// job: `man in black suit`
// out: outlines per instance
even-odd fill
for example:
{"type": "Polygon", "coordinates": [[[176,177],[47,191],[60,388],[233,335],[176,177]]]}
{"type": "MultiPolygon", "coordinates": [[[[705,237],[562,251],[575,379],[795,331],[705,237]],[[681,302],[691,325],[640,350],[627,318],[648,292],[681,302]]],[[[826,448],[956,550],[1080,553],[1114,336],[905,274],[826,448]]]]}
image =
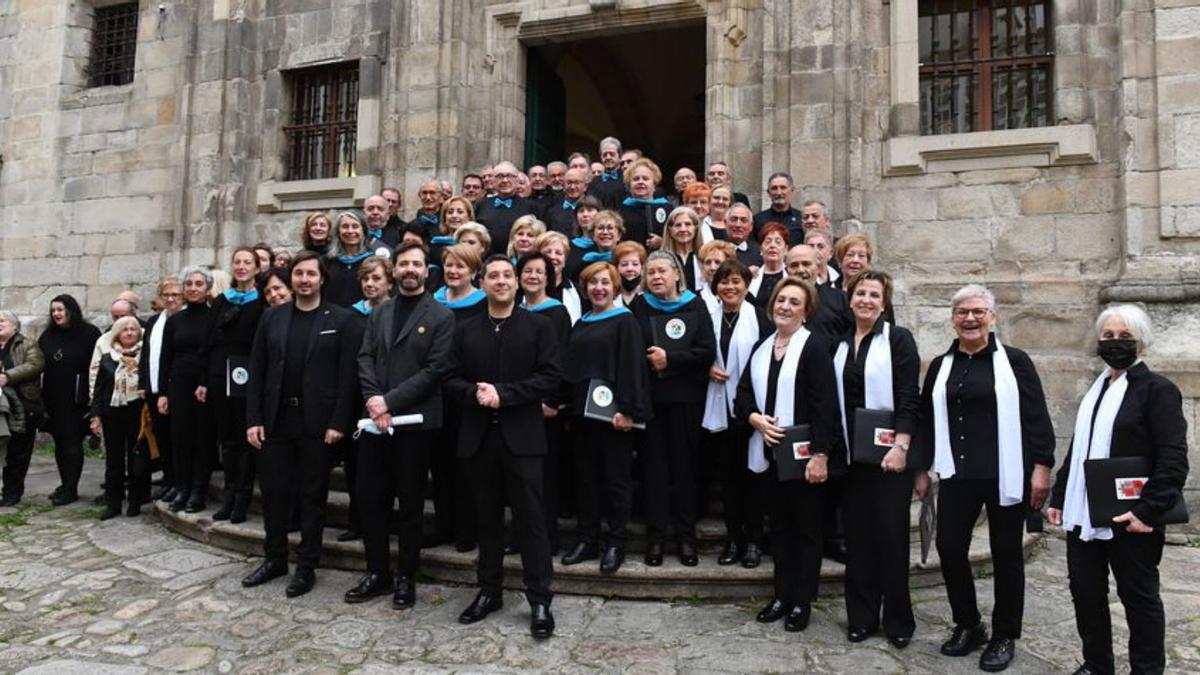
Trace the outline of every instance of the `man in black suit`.
{"type": "Polygon", "coordinates": [[[486,261],[482,285],[487,297],[487,311],[460,322],[455,329],[455,360],[459,368],[447,383],[447,391],[463,409],[457,452],[475,493],[479,543],[478,578],[481,589],[472,604],[462,612],[458,620],[465,625],[476,622],[502,607],[503,511],[506,495],[512,506],[528,601],[532,608],[531,633],[540,640],[551,636],[555,622],[550,612],[552,563],[543,505],[543,463],[547,450],[542,402],[559,388],[562,376],[557,363],[557,339],[551,320],[516,306],[517,280],[512,260],[495,254],[486,261]]]}
{"type": "Polygon", "coordinates": [[[731,192],[734,203],[739,203],[748,206],[750,204],[747,196],[743,193],[734,190],[732,170],[727,163],[721,161],[712,163],[709,167],[706,174],[707,182],[711,189],[715,189],[723,186],[728,188],[731,192]]]}
{"type": "Polygon", "coordinates": [[[791,200],[795,192],[792,177],[787,172],[776,172],[770,176],[767,186],[767,191],[770,201],[770,206],[754,216],[754,232],[755,238],[767,222],[779,222],[787,228],[788,234],[788,245],[793,246],[803,243],[804,233],[802,212],[791,205],[791,200]]]}
{"type": "Polygon", "coordinates": [[[625,196],[626,187],[620,161],[623,149],[620,140],[614,137],[606,137],[599,142],[600,163],[603,168],[599,176],[592,180],[586,193],[598,198],[606,209],[616,209],[625,196]]]}
{"type": "Polygon", "coordinates": [[[752,237],[753,222],[753,215],[749,207],[740,203],[735,203],[727,210],[725,223],[728,241],[734,245],[737,259],[748,267],[755,269],[763,265],[763,261],[759,242],[752,237]]]}
{"type": "Polygon", "coordinates": [[[358,374],[368,415],[380,433],[365,433],[359,438],[357,487],[368,572],[343,598],[349,603],[360,603],[395,590],[392,607],[403,610],[415,604],[415,576],[419,563],[427,466],[442,419],[441,385],[452,369],[453,313],[425,293],[428,252],[421,243],[410,240],[401,242],[393,256],[393,272],[398,292],[393,300],[376,309],[369,317],[358,358],[358,374]],[[389,523],[393,503],[399,497],[399,562],[394,580],[389,570],[389,523]],[[414,416],[410,423],[392,427],[392,418],[399,415],[414,416]]]}
{"type": "Polygon", "coordinates": [[[495,196],[486,196],[475,204],[476,221],[484,225],[487,229],[491,238],[491,252],[504,254],[507,249],[512,224],[523,215],[535,214],[536,210],[533,201],[516,195],[518,171],[513,163],[505,161],[497,164],[494,169],[496,192],[495,196]]]}
{"type": "Polygon", "coordinates": [[[560,192],[555,193],[547,202],[542,218],[548,229],[560,232],[571,238],[576,237],[576,214],[575,210],[588,185],[588,174],[586,169],[573,168],[567,171],[563,181],[564,189],[560,192]]]}
{"type": "Polygon", "coordinates": [[[803,244],[791,247],[785,257],[787,275],[812,283],[818,291],[819,304],[815,313],[806,324],[811,331],[822,336],[830,344],[836,344],[853,325],[853,318],[846,295],[841,289],[829,284],[821,284],[817,278],[821,263],[819,252],[812,246],[803,244]]]}
{"type": "Polygon", "coordinates": [[[301,251],[290,267],[294,302],[267,309],[260,321],[250,356],[246,401],[247,440],[258,452],[259,476],[264,502],[264,562],[241,582],[246,587],[256,586],[287,573],[287,536],[289,519],[298,493],[302,539],[297,551],[298,565],[286,588],[287,598],[306,594],[315,583],[314,570],[319,561],[328,488],[329,451],[348,433],[358,398],[355,388],[355,361],[362,334],[350,311],[323,301],[320,291],[327,277],[323,259],[314,251],[301,251]]]}

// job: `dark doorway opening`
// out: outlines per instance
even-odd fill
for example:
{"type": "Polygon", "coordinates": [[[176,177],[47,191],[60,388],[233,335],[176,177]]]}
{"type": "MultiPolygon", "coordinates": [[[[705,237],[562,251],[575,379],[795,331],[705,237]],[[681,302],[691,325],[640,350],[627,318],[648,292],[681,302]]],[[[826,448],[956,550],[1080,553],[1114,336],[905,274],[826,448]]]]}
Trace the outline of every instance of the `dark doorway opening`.
{"type": "Polygon", "coordinates": [[[674,170],[686,165],[703,177],[705,146],[705,24],[700,21],[680,26],[527,47],[526,166],[565,158],[573,151],[583,151],[596,160],[598,141],[610,135],[620,138],[626,149],[637,148],[658,163],[664,174],[664,185],[669,191],[674,170]]]}

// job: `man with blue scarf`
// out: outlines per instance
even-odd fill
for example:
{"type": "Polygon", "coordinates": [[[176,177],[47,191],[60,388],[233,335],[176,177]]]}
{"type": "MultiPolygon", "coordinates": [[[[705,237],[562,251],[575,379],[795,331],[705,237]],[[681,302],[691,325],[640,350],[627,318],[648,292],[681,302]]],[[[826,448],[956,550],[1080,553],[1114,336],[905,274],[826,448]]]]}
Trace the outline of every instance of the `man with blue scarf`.
{"type": "Polygon", "coordinates": [[[487,229],[491,238],[491,252],[504,254],[507,250],[512,224],[522,216],[536,213],[534,203],[517,195],[517,170],[514,164],[504,160],[494,167],[494,176],[496,187],[496,194],[482,199],[476,203],[476,221],[484,225],[487,229]]]}

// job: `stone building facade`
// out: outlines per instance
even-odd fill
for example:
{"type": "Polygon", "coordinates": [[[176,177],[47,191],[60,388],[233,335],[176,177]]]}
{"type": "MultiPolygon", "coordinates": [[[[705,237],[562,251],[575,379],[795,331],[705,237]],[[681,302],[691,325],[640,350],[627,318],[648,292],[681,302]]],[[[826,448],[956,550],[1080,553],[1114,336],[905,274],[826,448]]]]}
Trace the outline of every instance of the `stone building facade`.
{"type": "MultiPolygon", "coordinates": [[[[138,7],[134,77],[128,85],[88,87],[94,12],[121,0],[0,0],[0,305],[27,315],[42,314],[51,295],[73,291],[91,311],[102,311],[118,289],[133,286],[147,296],[156,278],[187,263],[222,264],[232,246],[258,241],[294,243],[305,210],[354,205],[384,185],[397,185],[413,203],[418,183],[429,175],[452,179],[497,159],[521,160],[525,151],[528,55],[541,46],[685,26],[703,30],[703,155],[730,163],[739,189],[761,204],[765,177],[779,169],[793,173],[800,198],[824,199],[842,231],[861,228],[879,247],[875,264],[898,276],[898,317],[914,328],[926,358],[949,344],[948,296],[965,281],[985,282],[998,293],[1003,339],[1032,351],[1044,373],[1060,435],[1067,436],[1074,405],[1095,371],[1090,325],[1100,307],[1115,300],[1145,303],[1160,330],[1151,361],[1183,386],[1192,428],[1200,389],[1200,281],[1200,0],[1053,0],[1053,124],[1036,128],[921,136],[919,0],[141,0],[138,7]],[[289,76],[298,69],[345,61],[357,63],[358,98],[353,176],[288,181],[289,76]]],[[[677,67],[666,53],[645,70],[677,67]]]]}

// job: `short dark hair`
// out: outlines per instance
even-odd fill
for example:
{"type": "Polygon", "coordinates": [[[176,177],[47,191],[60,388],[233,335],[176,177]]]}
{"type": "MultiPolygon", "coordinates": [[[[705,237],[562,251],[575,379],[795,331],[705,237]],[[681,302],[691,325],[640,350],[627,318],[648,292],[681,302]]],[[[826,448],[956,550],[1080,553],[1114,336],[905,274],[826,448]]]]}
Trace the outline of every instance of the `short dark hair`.
{"type": "Polygon", "coordinates": [[[865,281],[874,281],[880,284],[882,288],[885,312],[892,308],[893,281],[892,277],[886,272],[870,269],[866,269],[850,277],[847,281],[847,287],[846,292],[847,296],[852,296],[855,290],[859,284],[865,281]]]}
{"type": "Polygon", "coordinates": [[[291,288],[290,270],[275,267],[271,267],[257,277],[256,282],[258,289],[263,293],[271,278],[277,278],[290,292],[291,288]]]}
{"type": "Polygon", "coordinates": [[[739,276],[748,285],[752,279],[752,275],[749,268],[743,263],[735,257],[726,260],[719,265],[713,275],[711,287],[715,290],[719,283],[732,276],[739,276]]]}
{"type": "Polygon", "coordinates": [[[476,173],[468,173],[463,176],[461,185],[465,185],[466,181],[470,179],[474,179],[478,180],[482,184],[483,180],[482,176],[476,173]]]}
{"type": "Polygon", "coordinates": [[[511,258],[506,255],[497,253],[493,253],[486,258],[480,267],[481,274],[486,272],[488,266],[493,263],[498,262],[502,262],[507,264],[515,270],[516,270],[516,266],[511,258]]]}
{"type": "Polygon", "coordinates": [[[422,241],[426,243],[428,242],[426,228],[421,224],[415,220],[404,224],[400,232],[401,240],[403,236],[410,233],[419,237],[422,241]]]}
{"type": "MultiPolygon", "coordinates": [[[[550,259],[544,253],[534,250],[520,257],[516,264],[515,269],[516,274],[519,279],[525,267],[532,261],[541,260],[545,267],[548,278],[555,273],[555,267],[550,259]]],[[[551,277],[549,280],[554,281],[551,277]]]]}
{"type": "Polygon", "coordinates": [[[399,242],[392,255],[392,262],[394,266],[400,256],[405,253],[418,248],[421,252],[425,263],[428,264],[429,255],[429,251],[425,244],[410,240],[399,242]]]}
{"type": "Polygon", "coordinates": [[[323,282],[328,280],[328,270],[324,258],[320,253],[311,250],[305,249],[296,254],[292,261],[288,271],[289,277],[294,269],[301,263],[314,259],[317,263],[320,276],[323,282]]]}

